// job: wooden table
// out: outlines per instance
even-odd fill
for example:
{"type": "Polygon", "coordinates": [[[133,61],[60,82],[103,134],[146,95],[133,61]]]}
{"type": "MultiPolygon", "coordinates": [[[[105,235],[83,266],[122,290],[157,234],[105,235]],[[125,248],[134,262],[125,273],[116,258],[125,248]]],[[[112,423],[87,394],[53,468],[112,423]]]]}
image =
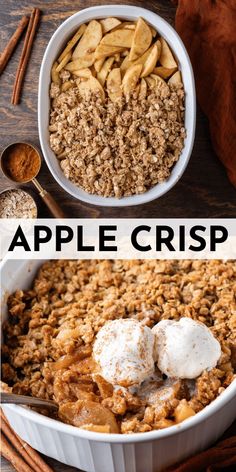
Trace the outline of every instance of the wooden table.
{"type": "MultiPolygon", "coordinates": [[[[47,464],[51,466],[55,471],[56,472],[79,472],[79,469],[72,467],[67,466],[57,461],[45,457],[45,459],[47,462],[47,464]]],[[[1,466],[1,472],[15,472],[15,469],[4,459],[2,459],[1,466]]]]}
{"type": "MultiPolygon", "coordinates": [[[[55,181],[44,162],[39,177],[40,182],[51,192],[61,205],[68,217],[145,217],[149,218],[192,217],[235,217],[236,211],[236,194],[235,190],[228,180],[224,169],[213,152],[210,141],[207,120],[198,109],[196,138],[193,153],[187,169],[180,181],[168,194],[157,200],[144,205],[120,209],[95,207],[81,203],[66,193],[55,181]]],[[[84,0],[77,1],[61,0],[55,2],[51,0],[41,1],[35,0],[30,7],[28,0],[0,0],[0,20],[1,26],[0,41],[1,47],[5,44],[15,28],[18,20],[24,13],[29,13],[32,6],[38,6],[43,12],[41,23],[33,49],[27,73],[21,105],[15,107],[10,104],[11,92],[22,43],[17,49],[0,79],[0,92],[1,148],[15,140],[25,140],[39,145],[37,126],[37,93],[39,70],[45,48],[53,32],[66,18],[81,8],[100,3],[95,0],[90,1],[84,0]]],[[[172,24],[174,20],[175,8],[169,0],[148,0],[144,2],[137,0],[135,2],[125,1],[127,3],[144,6],[158,13],[172,24]]],[[[44,217],[50,216],[44,205],[40,203],[39,216],[44,217]]],[[[0,191],[8,186],[9,182],[1,174],[0,181],[0,191]]],[[[109,0],[110,3],[117,3],[117,0],[109,0]]]]}

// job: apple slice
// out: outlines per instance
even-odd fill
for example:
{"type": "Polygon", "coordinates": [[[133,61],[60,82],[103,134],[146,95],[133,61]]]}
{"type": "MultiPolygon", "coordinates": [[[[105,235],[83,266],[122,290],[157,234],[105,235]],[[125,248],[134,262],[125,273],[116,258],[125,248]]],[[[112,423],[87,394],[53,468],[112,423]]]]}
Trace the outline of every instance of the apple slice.
{"type": "Polygon", "coordinates": [[[72,56],[72,59],[83,58],[85,55],[90,54],[95,51],[95,50],[97,46],[100,42],[102,38],[102,28],[101,24],[97,21],[96,20],[92,20],[88,25],[83,35],[75,49],[72,56]]]}
{"type": "Polygon", "coordinates": [[[175,84],[174,85],[182,84],[182,79],[180,71],[178,71],[168,80],[168,84],[173,84],[171,85],[175,84]]]}
{"type": "Polygon", "coordinates": [[[160,41],[157,41],[153,46],[145,62],[144,63],[142,72],[141,77],[145,77],[151,74],[153,70],[154,69],[160,55],[161,50],[161,46],[160,41]]]}
{"type": "Polygon", "coordinates": [[[127,100],[134,89],[135,90],[137,84],[142,70],[142,66],[141,64],[137,64],[132,66],[126,71],[122,83],[123,92],[126,97],[127,100]]]}
{"type": "Polygon", "coordinates": [[[139,18],[137,22],[134,34],[130,52],[129,57],[130,61],[134,61],[135,60],[143,54],[149,47],[152,41],[152,33],[149,27],[146,23],[142,18],[139,18]]]}
{"type": "Polygon", "coordinates": [[[170,48],[164,38],[160,38],[161,46],[161,52],[160,56],[159,61],[162,66],[170,69],[173,68],[177,67],[177,64],[174,58],[170,48]]]}
{"type": "Polygon", "coordinates": [[[113,69],[112,69],[107,78],[107,90],[109,98],[114,102],[121,99],[122,98],[121,79],[121,75],[120,68],[115,68],[113,69]]]}
{"type": "Polygon", "coordinates": [[[101,26],[102,24],[102,28],[103,34],[104,34],[108,32],[114,28],[121,24],[121,21],[116,18],[112,17],[110,17],[100,20],[101,26]]]}

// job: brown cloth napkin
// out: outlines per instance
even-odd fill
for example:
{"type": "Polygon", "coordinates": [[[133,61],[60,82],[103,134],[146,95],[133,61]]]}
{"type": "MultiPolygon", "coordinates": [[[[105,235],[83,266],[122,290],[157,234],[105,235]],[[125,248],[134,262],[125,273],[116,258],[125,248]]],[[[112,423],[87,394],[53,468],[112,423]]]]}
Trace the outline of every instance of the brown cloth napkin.
{"type": "Polygon", "coordinates": [[[226,168],[230,180],[236,187],[236,0],[174,0],[173,3],[178,4],[176,13],[175,26],[186,47],[191,59],[195,76],[198,102],[209,120],[212,143],[216,153],[226,168]]]}
{"type": "Polygon", "coordinates": [[[209,472],[230,471],[236,470],[236,436],[232,436],[222,441],[221,441],[215,446],[190,458],[180,465],[169,468],[167,472],[209,472]]]}

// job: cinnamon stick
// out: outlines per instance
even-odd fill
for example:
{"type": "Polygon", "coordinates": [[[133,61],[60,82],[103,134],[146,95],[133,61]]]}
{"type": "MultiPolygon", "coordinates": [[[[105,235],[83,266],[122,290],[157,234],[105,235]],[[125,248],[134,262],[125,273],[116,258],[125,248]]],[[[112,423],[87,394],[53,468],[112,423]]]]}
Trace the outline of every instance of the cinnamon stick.
{"type": "Polygon", "coordinates": [[[28,24],[29,20],[28,16],[23,16],[18,25],[16,30],[10,39],[4,50],[1,54],[0,59],[0,75],[1,75],[7,64],[14,50],[17,45],[22,34],[28,24]]]}
{"type": "Polygon", "coordinates": [[[36,461],[39,467],[40,471],[41,472],[54,472],[54,470],[49,466],[46,463],[36,451],[29,445],[23,442],[21,438],[18,435],[17,437],[22,445],[22,447],[25,447],[27,451],[29,456],[33,459],[34,463],[36,461]]]}
{"type": "Polygon", "coordinates": [[[40,11],[38,8],[34,8],[31,14],[26,34],[22,52],[16,74],[15,82],[14,84],[11,102],[13,105],[17,105],[19,103],[22,86],[26,71],[32,48],[40,17],[40,11]]]}
{"type": "Polygon", "coordinates": [[[37,465],[34,460],[30,457],[26,450],[26,448],[22,445],[17,436],[11,429],[10,427],[2,417],[1,419],[1,429],[4,434],[10,443],[19,452],[23,458],[28,464],[31,468],[32,467],[35,472],[41,472],[41,470],[37,465]]]}
{"type": "Polygon", "coordinates": [[[24,460],[21,457],[13,448],[2,433],[1,434],[1,455],[11,463],[17,472],[34,472],[32,468],[28,466],[24,460]]]}
{"type": "Polygon", "coordinates": [[[2,431],[8,440],[11,445],[13,445],[16,450],[24,459],[32,469],[33,472],[53,472],[53,469],[46,464],[38,453],[29,445],[24,441],[13,431],[6,418],[2,410],[0,410],[1,418],[1,427],[2,431]]]}

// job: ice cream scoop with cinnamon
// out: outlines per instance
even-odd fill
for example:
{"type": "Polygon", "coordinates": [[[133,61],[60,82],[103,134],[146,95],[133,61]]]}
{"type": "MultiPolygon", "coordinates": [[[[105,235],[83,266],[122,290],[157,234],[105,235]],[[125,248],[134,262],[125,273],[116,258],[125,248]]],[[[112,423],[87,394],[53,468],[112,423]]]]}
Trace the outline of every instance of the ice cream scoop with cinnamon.
{"type": "Polygon", "coordinates": [[[211,369],[216,366],[221,354],[221,349],[220,344],[213,335],[208,327],[202,323],[183,316],[179,321],[171,320],[163,320],[154,326],[152,331],[155,336],[155,359],[160,370],[169,377],[175,377],[183,379],[195,379],[205,370],[211,369]]]}
{"type": "Polygon", "coordinates": [[[133,319],[119,319],[108,322],[104,325],[98,333],[94,345],[93,352],[94,358],[98,365],[101,371],[101,375],[109,382],[114,385],[119,385],[124,387],[128,387],[134,385],[139,385],[149,376],[154,372],[154,360],[153,356],[154,342],[154,336],[150,328],[133,319]]]}
{"type": "Polygon", "coordinates": [[[211,369],[216,366],[221,354],[220,344],[214,337],[209,328],[202,323],[183,317],[179,321],[169,320],[163,320],[156,324],[152,330],[133,319],[120,319],[111,321],[105,324],[98,333],[93,350],[93,355],[103,377],[113,385],[119,385],[125,387],[138,386],[154,372],[155,361],[160,371],[169,377],[183,379],[195,379],[205,370],[211,369]]]}

